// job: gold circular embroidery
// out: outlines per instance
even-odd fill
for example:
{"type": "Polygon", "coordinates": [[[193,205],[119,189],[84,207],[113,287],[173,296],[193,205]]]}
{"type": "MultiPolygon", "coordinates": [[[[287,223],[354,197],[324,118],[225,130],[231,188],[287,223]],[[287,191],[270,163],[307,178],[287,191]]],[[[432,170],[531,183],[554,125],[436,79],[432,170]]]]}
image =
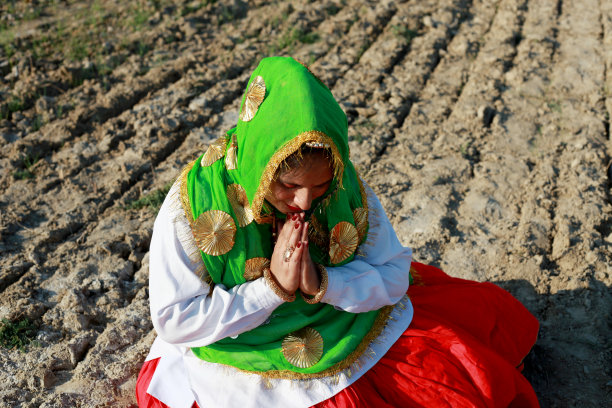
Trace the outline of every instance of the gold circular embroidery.
{"type": "Polygon", "coordinates": [[[286,360],[291,364],[300,368],[308,368],[314,365],[320,360],[323,353],[323,337],[314,329],[309,327],[305,327],[286,336],[282,343],[282,352],[286,360]]]}
{"type": "Polygon", "coordinates": [[[209,146],[206,152],[203,156],[201,160],[201,166],[206,167],[211,165],[218,160],[223,157],[226,145],[226,141],[225,137],[221,137],[209,145],[209,146]]]}
{"type": "Polygon", "coordinates": [[[263,257],[258,257],[249,259],[245,263],[245,270],[243,275],[246,280],[249,281],[257,279],[263,276],[264,269],[270,267],[270,259],[263,257]]]}
{"type": "Polygon", "coordinates": [[[233,247],[236,228],[235,224],[231,216],[224,211],[216,210],[210,210],[201,214],[193,224],[194,237],[197,245],[200,250],[209,255],[217,256],[227,253],[233,247]]]}
{"type": "Polygon", "coordinates": [[[339,263],[347,259],[356,250],[358,243],[358,233],[356,228],[350,223],[345,221],[341,221],[333,228],[330,234],[330,245],[329,253],[331,262],[335,264],[339,263]]]}
{"type": "Polygon", "coordinates": [[[363,241],[366,235],[368,226],[368,222],[367,218],[368,216],[366,208],[359,207],[361,208],[356,208],[353,212],[356,227],[359,239],[359,243],[363,241]]]}
{"type": "Polygon", "coordinates": [[[261,76],[257,76],[252,82],[246,95],[244,105],[239,117],[243,121],[249,121],[253,119],[260,105],[263,101],[265,94],[266,88],[264,80],[261,76]]]}
{"type": "Polygon", "coordinates": [[[227,196],[231,206],[238,221],[239,227],[244,227],[248,225],[253,221],[254,217],[247,198],[245,189],[238,184],[232,184],[227,187],[227,196]]]}
{"type": "Polygon", "coordinates": [[[235,170],[237,167],[237,151],[238,147],[236,139],[236,134],[234,133],[231,138],[231,142],[226,152],[225,164],[227,170],[235,170]]]}

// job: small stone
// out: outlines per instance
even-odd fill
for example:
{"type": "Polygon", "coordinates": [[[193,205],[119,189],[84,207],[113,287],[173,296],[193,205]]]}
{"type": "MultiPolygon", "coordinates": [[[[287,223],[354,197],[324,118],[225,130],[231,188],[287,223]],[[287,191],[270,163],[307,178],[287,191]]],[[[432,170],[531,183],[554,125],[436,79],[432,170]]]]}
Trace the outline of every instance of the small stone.
{"type": "Polygon", "coordinates": [[[194,99],[189,103],[189,109],[193,111],[198,111],[204,108],[207,102],[207,100],[205,96],[204,95],[200,95],[194,99]]]}
{"type": "Polygon", "coordinates": [[[81,360],[85,353],[88,349],[90,344],[90,338],[87,334],[86,336],[75,339],[68,344],[68,349],[70,356],[70,361],[75,367],[80,360],[81,360]]]}
{"type": "Polygon", "coordinates": [[[179,127],[179,123],[174,119],[170,118],[163,118],[161,121],[161,125],[164,130],[169,132],[174,131],[179,127]]]}
{"type": "Polygon", "coordinates": [[[186,24],[181,25],[181,30],[185,33],[185,37],[187,38],[191,38],[192,37],[198,33],[199,29],[192,21],[187,21],[186,24]]]}
{"type": "Polygon", "coordinates": [[[589,264],[592,264],[596,262],[597,260],[597,254],[593,252],[589,252],[585,257],[585,261],[589,264]]]}
{"type": "Polygon", "coordinates": [[[488,127],[491,123],[495,114],[496,113],[494,109],[488,106],[482,105],[484,106],[479,107],[479,108],[477,112],[477,116],[482,122],[483,126],[488,127]]]}
{"type": "Polygon", "coordinates": [[[53,372],[49,370],[45,370],[43,374],[41,379],[43,388],[49,388],[53,386],[56,382],[57,378],[53,372]]]}
{"type": "Polygon", "coordinates": [[[8,74],[10,70],[10,65],[8,59],[4,59],[6,60],[0,62],[0,75],[2,75],[4,76],[8,74]]]}

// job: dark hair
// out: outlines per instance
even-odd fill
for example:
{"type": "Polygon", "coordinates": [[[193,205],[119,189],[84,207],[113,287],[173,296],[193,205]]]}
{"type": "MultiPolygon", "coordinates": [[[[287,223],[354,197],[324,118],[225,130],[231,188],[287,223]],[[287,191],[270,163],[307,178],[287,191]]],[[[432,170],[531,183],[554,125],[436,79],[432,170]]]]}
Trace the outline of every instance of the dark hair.
{"type": "Polygon", "coordinates": [[[328,148],[312,147],[303,144],[298,150],[283,160],[276,171],[275,178],[277,178],[282,174],[296,169],[302,166],[307,159],[316,156],[321,156],[327,159],[331,163],[331,153],[328,148]]]}

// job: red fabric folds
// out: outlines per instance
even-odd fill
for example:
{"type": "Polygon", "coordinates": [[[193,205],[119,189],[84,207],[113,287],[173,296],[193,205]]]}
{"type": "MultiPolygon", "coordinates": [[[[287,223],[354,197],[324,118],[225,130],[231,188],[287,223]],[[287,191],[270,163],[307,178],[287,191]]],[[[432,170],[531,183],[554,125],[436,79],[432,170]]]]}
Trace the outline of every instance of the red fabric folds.
{"type": "Polygon", "coordinates": [[[539,323],[523,305],[502,289],[490,283],[480,283],[451,277],[434,267],[413,262],[414,282],[408,292],[414,307],[414,318],[408,329],[377,364],[351,386],[328,400],[315,406],[319,408],[394,407],[539,407],[537,398],[531,386],[517,368],[536,341],[539,323]]]}
{"type": "MultiPolygon", "coordinates": [[[[408,292],[414,308],[414,317],[409,327],[375,366],[353,384],[333,397],[316,405],[317,408],[351,408],[372,407],[381,408],[404,407],[451,408],[484,407],[539,407],[538,400],[530,384],[521,374],[522,361],[536,341],[539,324],[527,309],[507,292],[491,283],[480,283],[451,277],[434,267],[413,262],[411,271],[415,280],[408,292]]],[[[160,359],[145,362],[139,375],[136,392],[139,407],[163,408],[167,406],[145,392],[160,359]]]]}
{"type": "MultiPolygon", "coordinates": [[[[139,373],[136,386],[136,395],[137,403],[140,408],[168,408],[168,406],[146,392],[159,362],[160,358],[151,360],[146,361],[143,365],[139,373]]],[[[197,403],[193,402],[192,408],[199,408],[197,403]]]]}

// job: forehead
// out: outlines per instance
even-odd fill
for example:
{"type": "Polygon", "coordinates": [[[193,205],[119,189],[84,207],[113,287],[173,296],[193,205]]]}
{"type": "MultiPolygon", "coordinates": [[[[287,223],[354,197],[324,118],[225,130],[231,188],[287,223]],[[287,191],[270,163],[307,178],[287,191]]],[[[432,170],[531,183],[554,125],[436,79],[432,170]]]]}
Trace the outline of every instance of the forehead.
{"type": "Polygon", "coordinates": [[[290,182],[296,184],[302,184],[306,182],[311,183],[323,183],[333,179],[333,172],[330,160],[323,154],[312,154],[305,156],[299,165],[293,168],[287,170],[280,173],[279,180],[283,182],[290,182]]]}

